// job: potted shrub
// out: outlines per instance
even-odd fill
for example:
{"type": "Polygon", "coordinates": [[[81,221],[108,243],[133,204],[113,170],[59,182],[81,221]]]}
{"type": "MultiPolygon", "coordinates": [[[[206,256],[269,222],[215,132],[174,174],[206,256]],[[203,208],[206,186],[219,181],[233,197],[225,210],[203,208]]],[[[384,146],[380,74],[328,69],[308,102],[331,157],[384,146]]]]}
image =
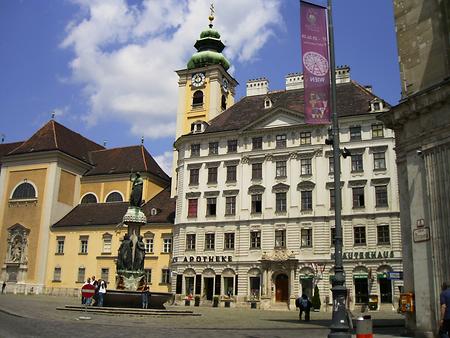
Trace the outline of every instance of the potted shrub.
{"type": "Polygon", "coordinates": [[[219,297],[217,296],[216,295],[213,299],[213,307],[218,307],[219,303],[219,297]]]}
{"type": "Polygon", "coordinates": [[[200,304],[200,296],[196,295],[198,296],[195,296],[195,302],[194,306],[197,306],[197,308],[200,304]]]}
{"type": "Polygon", "coordinates": [[[314,294],[312,300],[312,306],[315,311],[319,311],[321,306],[321,302],[320,298],[319,289],[317,285],[316,285],[314,289],[314,294]]]}

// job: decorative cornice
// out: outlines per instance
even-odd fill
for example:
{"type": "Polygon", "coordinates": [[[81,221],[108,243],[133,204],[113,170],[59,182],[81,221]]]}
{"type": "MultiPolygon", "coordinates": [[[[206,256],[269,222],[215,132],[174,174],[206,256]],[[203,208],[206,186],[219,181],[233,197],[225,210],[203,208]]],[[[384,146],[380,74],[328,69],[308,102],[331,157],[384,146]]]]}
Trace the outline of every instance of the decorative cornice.
{"type": "Polygon", "coordinates": [[[239,189],[231,189],[229,190],[224,190],[223,192],[223,196],[235,196],[239,194],[239,189]]]}
{"type": "Polygon", "coordinates": [[[358,187],[365,186],[367,182],[367,179],[363,179],[361,180],[352,180],[348,181],[348,186],[351,187],[358,187]]]}
{"type": "Polygon", "coordinates": [[[384,178],[379,178],[371,179],[370,183],[371,183],[372,186],[382,185],[386,185],[390,182],[390,178],[388,177],[384,178]]]}
{"type": "Polygon", "coordinates": [[[248,193],[250,194],[254,194],[263,193],[265,191],[265,187],[261,185],[253,185],[248,188],[248,193]]]}
{"type": "Polygon", "coordinates": [[[185,194],[186,198],[186,199],[193,198],[199,198],[201,196],[201,192],[189,192],[185,194]]]}
{"type": "Polygon", "coordinates": [[[287,192],[289,189],[290,188],[289,185],[282,183],[278,183],[272,187],[272,192],[276,193],[277,192],[287,192]]]}
{"type": "Polygon", "coordinates": [[[205,197],[214,197],[219,196],[220,192],[221,191],[205,191],[204,194],[205,197]]]}
{"type": "Polygon", "coordinates": [[[297,184],[297,190],[311,190],[315,188],[315,183],[311,181],[303,181],[297,184]]]}

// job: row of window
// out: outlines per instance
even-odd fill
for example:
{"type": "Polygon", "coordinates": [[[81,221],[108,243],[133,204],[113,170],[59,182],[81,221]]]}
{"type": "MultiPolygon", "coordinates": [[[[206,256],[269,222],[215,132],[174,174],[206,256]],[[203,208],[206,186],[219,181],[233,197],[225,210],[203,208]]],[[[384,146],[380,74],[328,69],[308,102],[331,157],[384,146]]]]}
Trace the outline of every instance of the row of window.
{"type": "MultiPolygon", "coordinates": [[[[160,284],[170,284],[171,280],[171,274],[170,269],[161,269],[161,279],[160,284]]],[[[76,283],[83,283],[87,280],[86,273],[86,267],[79,267],[78,270],[76,283]]],[[[54,268],[53,278],[53,282],[62,282],[62,268],[58,266],[54,268]]],[[[109,282],[110,274],[109,268],[101,268],[101,274],[100,279],[107,283],[109,282]]],[[[152,284],[152,269],[145,269],[145,277],[148,284],[152,284]]]]}
{"type": "MultiPolygon", "coordinates": [[[[287,134],[280,134],[275,136],[275,145],[277,149],[287,148],[287,134]]],[[[361,140],[361,126],[353,126],[349,128],[350,138],[351,141],[357,141],[361,140]]],[[[380,138],[384,137],[384,128],[382,124],[372,124],[372,138],[380,138]]],[[[311,145],[311,132],[300,132],[300,145],[311,145]]],[[[263,149],[263,137],[252,137],[252,150],[259,150],[263,149]]],[[[237,153],[237,146],[238,142],[237,139],[232,139],[227,141],[227,153],[237,153]]],[[[217,155],[219,151],[219,142],[209,142],[209,155],[217,155]]],[[[200,152],[201,144],[191,144],[191,157],[200,156],[200,152]]]]}
{"type": "MultiPolygon", "coordinates": [[[[377,245],[390,245],[390,238],[389,225],[384,224],[377,226],[377,245]]],[[[366,226],[353,226],[353,240],[355,246],[365,245],[367,244],[366,231],[366,226]]],[[[285,229],[276,229],[274,232],[274,248],[286,248],[287,239],[285,229]]],[[[313,233],[312,228],[301,229],[301,248],[311,248],[313,245],[313,233]]],[[[250,231],[250,241],[249,245],[250,249],[261,249],[261,230],[250,231]]],[[[235,250],[235,232],[226,232],[224,235],[224,241],[223,246],[224,250],[235,250]]],[[[204,250],[216,250],[216,238],[215,233],[205,233],[204,250]]],[[[186,234],[186,251],[191,251],[196,250],[197,240],[197,235],[193,233],[186,234]]],[[[335,228],[331,228],[330,235],[331,245],[334,245],[335,241],[335,228]]]]}
{"type": "MultiPolygon", "coordinates": [[[[103,234],[102,251],[103,254],[111,254],[112,239],[112,235],[106,234],[104,236],[103,234]]],[[[88,246],[89,236],[80,236],[79,243],[79,254],[88,254],[88,246]]],[[[60,255],[64,254],[65,244],[65,236],[58,236],[56,246],[56,254],[60,255]]],[[[145,249],[146,253],[153,253],[154,243],[154,238],[151,236],[146,236],[144,240],[145,249]]],[[[172,253],[172,237],[163,237],[163,249],[162,253],[172,253]]]]}
{"type": "MultiPolygon", "coordinates": [[[[385,152],[373,153],[373,168],[375,171],[380,170],[386,170],[386,163],[385,152]]],[[[363,154],[352,154],[351,159],[351,171],[352,173],[364,171],[363,160],[363,154]]],[[[312,158],[300,159],[300,176],[308,176],[313,174],[312,165],[312,158]]],[[[287,161],[285,160],[275,161],[275,178],[287,178],[287,161]]],[[[229,183],[236,182],[237,178],[237,165],[226,165],[226,182],[229,183]]],[[[263,170],[262,163],[252,163],[251,180],[261,180],[263,177],[263,170]]],[[[218,180],[218,166],[213,166],[208,168],[207,169],[207,184],[217,184],[218,180]]],[[[189,171],[189,185],[198,185],[200,180],[200,168],[191,168],[189,171]]],[[[329,157],[329,173],[333,173],[334,171],[333,157],[329,157]]]]}
{"type": "MultiPolygon", "coordinates": [[[[121,193],[117,192],[110,192],[112,193],[108,194],[105,200],[106,203],[115,202],[123,202],[123,197],[121,193]]],[[[87,193],[89,194],[84,195],[80,202],[81,204],[90,203],[98,203],[97,196],[91,193],[87,193]]]]}
{"type": "MultiPolygon", "coordinates": [[[[388,194],[387,185],[375,186],[375,207],[388,207],[388,194]]],[[[353,208],[361,208],[365,207],[365,200],[364,187],[354,187],[352,190],[352,202],[353,208]]],[[[300,193],[301,202],[300,206],[302,211],[309,211],[313,210],[313,190],[302,190],[300,193]]],[[[277,192],[275,195],[275,211],[280,213],[287,211],[287,192],[277,192]]],[[[262,200],[263,193],[256,193],[251,195],[251,212],[255,214],[262,213],[263,211],[262,200]]],[[[227,196],[225,199],[225,216],[236,215],[236,196],[227,196]]],[[[217,216],[217,197],[206,197],[206,216],[217,216]]],[[[193,218],[198,217],[198,198],[188,198],[188,217],[193,218]]],[[[335,189],[329,189],[330,204],[330,208],[334,208],[335,202],[335,189]]]]}

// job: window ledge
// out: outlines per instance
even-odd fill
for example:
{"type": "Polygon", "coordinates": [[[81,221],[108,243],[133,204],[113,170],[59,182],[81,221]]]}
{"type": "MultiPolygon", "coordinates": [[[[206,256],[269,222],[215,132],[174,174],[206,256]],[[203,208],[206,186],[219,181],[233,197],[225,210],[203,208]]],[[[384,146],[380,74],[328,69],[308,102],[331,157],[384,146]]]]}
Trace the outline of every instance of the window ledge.
{"type": "Polygon", "coordinates": [[[61,283],[61,280],[52,280],[52,283],[61,283]]]}
{"type": "Polygon", "coordinates": [[[364,172],[364,170],[352,170],[351,173],[354,174],[363,174],[364,172]]]}
{"type": "Polygon", "coordinates": [[[189,185],[187,186],[192,187],[196,187],[200,184],[198,183],[189,183],[189,185]]]}
{"type": "Polygon", "coordinates": [[[206,218],[214,218],[218,215],[205,215],[206,218]]]}
{"type": "Polygon", "coordinates": [[[170,286],[171,284],[172,283],[168,283],[162,282],[157,285],[164,286],[170,286]]]}
{"type": "Polygon", "coordinates": [[[159,254],[163,255],[167,255],[172,253],[170,252],[162,252],[159,254]]]}
{"type": "Polygon", "coordinates": [[[79,252],[78,255],[88,255],[88,253],[83,253],[79,252]]]}
{"type": "Polygon", "coordinates": [[[374,168],[373,171],[378,173],[382,172],[386,172],[388,170],[385,168],[374,168]]]}
{"type": "Polygon", "coordinates": [[[357,209],[361,210],[365,209],[365,206],[353,206],[353,209],[356,209],[359,210],[357,209]]]}
{"type": "Polygon", "coordinates": [[[199,216],[195,215],[197,216],[189,216],[188,214],[187,218],[190,219],[195,219],[199,216]]]}
{"type": "Polygon", "coordinates": [[[287,176],[285,175],[281,176],[276,176],[275,179],[280,180],[286,180],[287,176]]]}
{"type": "MultiPolygon", "coordinates": [[[[310,174],[300,174],[300,177],[309,178],[313,176],[312,173],[310,174]]],[[[332,174],[331,172],[330,174],[332,174]]]]}
{"type": "Polygon", "coordinates": [[[112,255],[112,253],[110,252],[102,252],[101,255],[112,255]]]}
{"type": "Polygon", "coordinates": [[[365,247],[368,245],[365,243],[363,244],[354,244],[355,247],[365,247]]]}
{"type": "Polygon", "coordinates": [[[234,184],[232,185],[236,184],[237,180],[228,180],[224,183],[230,184],[234,184]]]}
{"type": "Polygon", "coordinates": [[[303,250],[304,249],[309,250],[307,249],[312,249],[313,248],[312,245],[310,246],[302,246],[301,249],[303,250]]]}
{"type": "Polygon", "coordinates": [[[56,256],[62,256],[65,254],[63,253],[55,253],[56,256]]]}
{"type": "Polygon", "coordinates": [[[277,211],[276,210],[275,215],[280,216],[285,216],[287,213],[287,211],[277,211]]]}
{"type": "Polygon", "coordinates": [[[250,247],[249,250],[253,250],[256,251],[259,250],[257,251],[261,250],[261,247],[250,247]]]}
{"type": "Polygon", "coordinates": [[[377,243],[377,246],[391,246],[391,243],[389,242],[385,242],[381,243],[377,243]]]}

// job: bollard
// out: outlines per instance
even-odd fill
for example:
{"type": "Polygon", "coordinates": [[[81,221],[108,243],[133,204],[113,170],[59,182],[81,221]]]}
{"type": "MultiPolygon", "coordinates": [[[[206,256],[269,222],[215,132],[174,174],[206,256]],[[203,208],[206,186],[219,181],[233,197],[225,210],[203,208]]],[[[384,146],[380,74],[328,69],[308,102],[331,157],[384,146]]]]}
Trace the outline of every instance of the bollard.
{"type": "Polygon", "coordinates": [[[362,317],[358,317],[356,323],[356,338],[373,338],[373,332],[371,316],[370,315],[366,315],[362,317]]]}

